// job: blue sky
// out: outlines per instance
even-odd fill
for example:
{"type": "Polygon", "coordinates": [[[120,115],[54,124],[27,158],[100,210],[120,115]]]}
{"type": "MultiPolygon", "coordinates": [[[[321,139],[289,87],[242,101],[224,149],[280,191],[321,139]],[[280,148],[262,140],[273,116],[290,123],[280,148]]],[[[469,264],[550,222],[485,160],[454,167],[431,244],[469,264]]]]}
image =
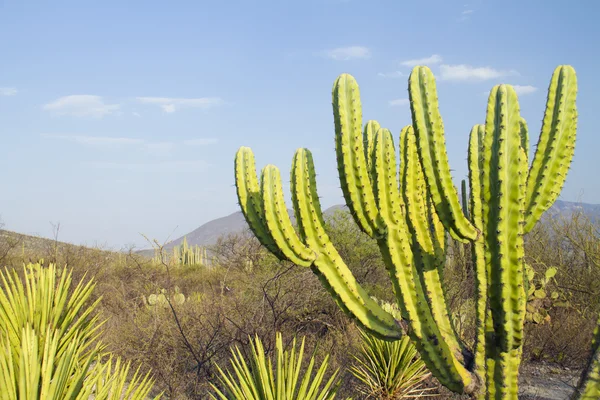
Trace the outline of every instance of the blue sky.
{"type": "Polygon", "coordinates": [[[600,59],[598,54],[600,1],[394,1],[390,0],[220,1],[0,1],[0,214],[6,229],[51,237],[53,223],[61,222],[60,240],[119,248],[129,245],[147,246],[140,232],[162,241],[182,235],[208,221],[237,211],[233,174],[233,156],[240,145],[252,146],[259,168],[270,162],[279,166],[286,177],[295,148],[308,147],[314,152],[323,207],[343,203],[335,166],[330,86],[341,72],[352,73],[360,84],[365,119],[376,119],[397,134],[410,121],[406,80],[412,65],[419,63],[430,66],[436,75],[450,161],[456,182],[466,176],[467,137],[472,124],[484,122],[488,90],[498,82],[518,85],[522,115],[528,120],[533,148],[540,128],[548,83],[554,68],[560,64],[573,64],[579,77],[579,125],[575,159],[561,198],[599,204],[598,161],[600,114],[600,59]]]}

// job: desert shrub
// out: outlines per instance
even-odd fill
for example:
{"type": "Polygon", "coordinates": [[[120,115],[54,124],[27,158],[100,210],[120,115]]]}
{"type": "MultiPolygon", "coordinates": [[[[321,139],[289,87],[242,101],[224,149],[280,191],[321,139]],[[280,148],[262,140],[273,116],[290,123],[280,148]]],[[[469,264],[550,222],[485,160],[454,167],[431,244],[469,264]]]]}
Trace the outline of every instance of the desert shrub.
{"type": "Polygon", "coordinates": [[[20,398],[49,400],[70,398],[77,399],[145,399],[152,389],[153,381],[149,375],[140,375],[138,370],[130,377],[130,363],[121,363],[120,359],[106,358],[105,345],[97,341],[101,324],[98,315],[93,313],[99,301],[86,305],[95,286],[92,281],[80,282],[75,288],[71,288],[72,276],[66,269],[57,269],[51,264],[47,267],[37,264],[29,264],[24,269],[24,284],[14,268],[0,274],[2,289],[0,293],[0,357],[0,381],[2,385],[0,399],[6,400],[20,398]]]}
{"type": "Polygon", "coordinates": [[[327,380],[326,375],[329,364],[328,354],[315,371],[316,364],[314,354],[310,358],[307,366],[303,368],[305,342],[304,337],[298,349],[294,337],[289,351],[284,350],[282,335],[278,332],[276,336],[276,349],[273,361],[266,356],[266,352],[260,339],[256,337],[250,346],[251,354],[248,363],[239,348],[231,349],[232,356],[230,361],[234,372],[219,370],[221,387],[212,384],[215,394],[211,394],[212,399],[253,400],[271,399],[276,400],[327,400],[334,399],[340,383],[335,383],[339,370],[334,371],[327,380]]]}
{"type": "MultiPolygon", "coordinates": [[[[349,371],[361,382],[357,387],[358,391],[368,398],[388,400],[402,399],[409,397],[423,397],[432,392],[432,388],[425,388],[422,383],[431,376],[419,355],[416,348],[407,335],[396,341],[388,341],[377,338],[361,330],[360,334],[361,338],[358,355],[354,355],[354,362],[349,371]]],[[[385,309],[399,319],[402,318],[398,309],[393,303],[383,303],[385,309]]]]}

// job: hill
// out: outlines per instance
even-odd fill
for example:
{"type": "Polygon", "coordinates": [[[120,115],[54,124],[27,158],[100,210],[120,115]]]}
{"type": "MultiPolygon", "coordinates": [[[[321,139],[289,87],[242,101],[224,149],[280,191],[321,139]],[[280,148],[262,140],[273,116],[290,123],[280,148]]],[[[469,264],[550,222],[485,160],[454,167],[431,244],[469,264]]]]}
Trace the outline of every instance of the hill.
{"type": "MultiPolygon", "coordinates": [[[[248,228],[247,224],[241,212],[236,212],[227,216],[210,221],[202,225],[196,229],[166,244],[165,248],[169,249],[182,243],[184,237],[187,237],[188,244],[192,245],[207,246],[215,244],[218,238],[224,235],[241,232],[248,228]]],[[[557,200],[550,210],[544,215],[549,216],[568,216],[576,212],[582,212],[590,217],[593,221],[600,221],[600,204],[590,204],[557,200]]],[[[324,215],[329,215],[338,210],[347,209],[345,205],[333,205],[324,211],[324,215]]],[[[293,223],[295,220],[292,211],[288,210],[293,223]]]]}

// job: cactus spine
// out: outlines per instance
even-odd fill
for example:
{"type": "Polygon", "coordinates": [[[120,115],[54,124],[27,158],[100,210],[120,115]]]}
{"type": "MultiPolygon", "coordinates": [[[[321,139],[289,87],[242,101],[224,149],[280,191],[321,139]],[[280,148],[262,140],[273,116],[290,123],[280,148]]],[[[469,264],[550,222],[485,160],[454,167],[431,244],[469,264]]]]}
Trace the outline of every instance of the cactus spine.
{"type": "MultiPolygon", "coordinates": [[[[516,93],[510,85],[497,85],[490,93],[485,124],[475,125],[471,131],[468,150],[469,178],[469,201],[465,182],[462,188],[462,206],[451,178],[434,76],[427,67],[414,67],[408,81],[413,123],[402,130],[399,141],[400,155],[399,174],[392,134],[373,120],[363,125],[359,89],[355,79],[346,73],[337,78],[332,90],[337,164],[342,191],[354,220],[364,232],[376,240],[391,278],[402,319],[397,320],[370,297],[356,281],[330,241],[324,229],[311,153],[305,149],[296,150],[291,171],[291,188],[299,235],[289,221],[281,190],[279,171],[272,164],[264,168],[259,186],[252,151],[244,146],[236,154],[236,185],[241,208],[251,228],[261,242],[278,257],[312,269],[342,309],[363,328],[382,338],[394,340],[406,334],[411,336],[428,367],[441,383],[454,391],[488,399],[517,399],[517,379],[522,349],[525,309],[523,236],[554,201],[563,185],[574,150],[576,119],[575,95],[577,90],[575,72],[570,66],[560,66],[555,70],[549,90],[543,126],[532,166],[528,168],[528,130],[525,120],[521,117],[516,93]],[[441,278],[446,256],[446,232],[459,241],[470,243],[476,286],[476,337],[474,350],[470,351],[457,337],[448,312],[441,278]]],[[[590,394],[600,386],[597,380],[587,378],[580,389],[590,394]]],[[[593,376],[600,368],[597,362],[589,364],[593,376]]]]}

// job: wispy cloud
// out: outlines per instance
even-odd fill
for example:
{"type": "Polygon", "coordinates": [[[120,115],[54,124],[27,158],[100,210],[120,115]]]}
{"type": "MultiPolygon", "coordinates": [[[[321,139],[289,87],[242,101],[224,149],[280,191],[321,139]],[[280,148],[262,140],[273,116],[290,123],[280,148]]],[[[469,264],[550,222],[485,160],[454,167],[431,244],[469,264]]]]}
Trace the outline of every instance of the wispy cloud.
{"type": "Polygon", "coordinates": [[[349,46],[347,47],[342,47],[329,50],[325,51],[324,54],[327,57],[334,60],[341,60],[343,61],[355,59],[367,59],[371,57],[371,52],[367,47],[359,46],[349,46]]]}
{"type": "Polygon", "coordinates": [[[397,99],[389,101],[389,106],[401,106],[409,104],[409,99],[403,98],[399,99],[397,99]]]}
{"type": "Polygon", "coordinates": [[[402,62],[401,61],[401,66],[412,67],[419,65],[428,65],[437,64],[443,61],[441,56],[437,54],[433,54],[433,55],[424,58],[407,60],[402,62]]]}
{"type": "MultiPolygon", "coordinates": [[[[126,146],[144,150],[148,154],[160,156],[166,156],[171,155],[173,151],[179,144],[171,141],[149,141],[144,139],[124,137],[90,136],[86,135],[72,135],[50,134],[41,134],[42,137],[50,139],[64,140],[76,143],[82,145],[97,147],[102,147],[121,148],[126,146]]],[[[187,146],[203,146],[217,143],[219,139],[213,138],[197,138],[185,140],[178,143],[187,146]]]]}
{"type": "Polygon", "coordinates": [[[458,22],[464,22],[470,19],[471,15],[476,11],[468,7],[470,6],[467,4],[465,4],[464,7],[465,8],[461,13],[459,19],[458,17],[458,22]]]}
{"type": "Polygon", "coordinates": [[[138,118],[142,117],[141,116],[141,114],[137,112],[132,112],[132,115],[138,118]]]}
{"type": "Polygon", "coordinates": [[[140,103],[147,104],[159,105],[165,113],[172,113],[181,108],[194,108],[207,109],[224,104],[224,102],[221,98],[217,97],[191,98],[180,98],[158,97],[138,97],[136,98],[140,103]]]}
{"type": "Polygon", "coordinates": [[[101,96],[91,95],[72,95],[61,97],[43,106],[43,109],[58,115],[69,115],[79,117],[86,117],[101,118],[107,115],[115,114],[119,113],[120,104],[106,104],[101,96]]]}
{"type": "Polygon", "coordinates": [[[518,85],[513,85],[514,90],[516,91],[517,95],[524,95],[531,94],[537,91],[538,89],[539,88],[529,85],[524,85],[526,86],[518,85]]]}
{"type": "Polygon", "coordinates": [[[518,75],[518,72],[514,70],[499,70],[489,67],[474,67],[470,65],[460,64],[462,65],[448,65],[444,64],[440,66],[441,80],[454,81],[474,81],[472,82],[483,81],[508,76],[514,76],[518,75]]]}
{"type": "Polygon", "coordinates": [[[143,139],[120,137],[89,136],[81,135],[65,135],[43,134],[41,136],[46,138],[66,140],[85,145],[94,146],[124,146],[139,145],[145,142],[143,139]]]}
{"type": "Polygon", "coordinates": [[[19,91],[15,88],[11,87],[0,87],[0,95],[3,96],[13,96],[17,94],[18,92],[19,91]]]}
{"type": "Polygon", "coordinates": [[[176,160],[174,161],[170,161],[146,163],[132,163],[110,162],[93,162],[88,164],[93,168],[115,170],[125,170],[135,172],[151,172],[155,173],[164,172],[197,172],[206,170],[211,165],[204,160],[192,160],[188,161],[182,160],[176,160]]]}
{"type": "Polygon", "coordinates": [[[214,144],[218,142],[218,139],[214,138],[196,138],[198,139],[193,139],[185,140],[182,144],[189,146],[202,146],[207,145],[214,144]]]}
{"type": "Polygon", "coordinates": [[[383,73],[378,73],[378,76],[385,78],[399,78],[408,76],[400,71],[393,71],[395,72],[383,73]]]}
{"type": "Polygon", "coordinates": [[[150,154],[163,157],[171,155],[176,146],[174,142],[150,142],[144,144],[144,149],[150,154]]]}

